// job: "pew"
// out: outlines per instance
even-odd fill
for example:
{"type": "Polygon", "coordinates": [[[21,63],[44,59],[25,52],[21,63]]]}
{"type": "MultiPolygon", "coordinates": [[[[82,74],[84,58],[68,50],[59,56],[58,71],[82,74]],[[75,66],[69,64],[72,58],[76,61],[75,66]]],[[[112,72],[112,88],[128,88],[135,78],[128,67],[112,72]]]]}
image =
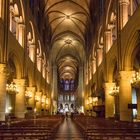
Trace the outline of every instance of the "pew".
{"type": "Polygon", "coordinates": [[[56,115],[57,116],[47,116],[42,118],[32,119],[25,119],[17,120],[13,122],[9,125],[7,126],[5,122],[5,125],[0,125],[0,140],[16,140],[14,139],[21,140],[31,140],[29,139],[36,140],[49,140],[53,139],[53,137],[56,131],[60,124],[63,120],[64,118],[60,116],[56,115]]]}
{"type": "Polygon", "coordinates": [[[77,125],[81,131],[85,139],[86,140],[140,140],[140,123],[138,122],[128,122],[116,121],[112,119],[97,118],[86,116],[82,116],[78,115],[73,117],[73,120],[77,125]]]}

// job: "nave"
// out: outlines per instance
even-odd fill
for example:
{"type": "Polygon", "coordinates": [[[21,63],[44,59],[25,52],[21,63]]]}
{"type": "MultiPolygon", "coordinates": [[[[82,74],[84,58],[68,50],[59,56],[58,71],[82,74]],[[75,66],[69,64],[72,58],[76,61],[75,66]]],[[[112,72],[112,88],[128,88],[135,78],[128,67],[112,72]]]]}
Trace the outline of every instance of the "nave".
{"type": "Polygon", "coordinates": [[[61,125],[60,123],[59,129],[58,129],[55,137],[54,140],[84,140],[83,136],[82,135],[78,129],[76,125],[72,120],[70,117],[69,118],[65,118],[63,122],[62,123],[61,125]]]}

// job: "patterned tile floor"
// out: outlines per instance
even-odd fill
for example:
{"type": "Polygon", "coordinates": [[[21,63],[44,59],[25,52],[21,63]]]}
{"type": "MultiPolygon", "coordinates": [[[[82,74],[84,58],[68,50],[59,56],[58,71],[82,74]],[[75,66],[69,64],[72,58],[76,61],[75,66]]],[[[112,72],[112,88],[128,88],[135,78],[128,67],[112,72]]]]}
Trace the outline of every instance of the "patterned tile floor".
{"type": "Polygon", "coordinates": [[[81,134],[79,130],[77,128],[73,121],[72,122],[71,118],[68,118],[64,120],[64,121],[60,126],[57,132],[54,140],[84,140],[84,139],[81,134]]]}

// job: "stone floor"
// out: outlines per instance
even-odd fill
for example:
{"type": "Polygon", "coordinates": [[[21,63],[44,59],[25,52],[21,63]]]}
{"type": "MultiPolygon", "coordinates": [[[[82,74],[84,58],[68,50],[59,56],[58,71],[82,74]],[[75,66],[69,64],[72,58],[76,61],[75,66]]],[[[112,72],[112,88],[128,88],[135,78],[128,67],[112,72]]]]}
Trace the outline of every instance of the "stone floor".
{"type": "Polygon", "coordinates": [[[84,139],[81,134],[80,132],[74,123],[71,119],[72,118],[68,118],[64,120],[64,121],[60,126],[58,130],[54,139],[55,140],[84,140],[84,139]]]}

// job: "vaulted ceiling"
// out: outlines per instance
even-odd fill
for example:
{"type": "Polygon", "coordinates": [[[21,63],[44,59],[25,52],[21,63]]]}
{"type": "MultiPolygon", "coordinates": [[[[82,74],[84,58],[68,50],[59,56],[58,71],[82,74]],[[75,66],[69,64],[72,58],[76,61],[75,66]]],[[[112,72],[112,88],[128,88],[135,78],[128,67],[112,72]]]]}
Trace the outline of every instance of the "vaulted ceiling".
{"type": "Polygon", "coordinates": [[[79,65],[83,64],[85,53],[84,49],[85,47],[85,33],[87,29],[87,25],[89,21],[90,18],[89,11],[90,0],[46,0],[45,14],[48,19],[48,23],[51,28],[51,53],[52,63],[57,65],[58,67],[58,73],[60,78],[69,79],[75,79],[78,69],[79,65]]]}

